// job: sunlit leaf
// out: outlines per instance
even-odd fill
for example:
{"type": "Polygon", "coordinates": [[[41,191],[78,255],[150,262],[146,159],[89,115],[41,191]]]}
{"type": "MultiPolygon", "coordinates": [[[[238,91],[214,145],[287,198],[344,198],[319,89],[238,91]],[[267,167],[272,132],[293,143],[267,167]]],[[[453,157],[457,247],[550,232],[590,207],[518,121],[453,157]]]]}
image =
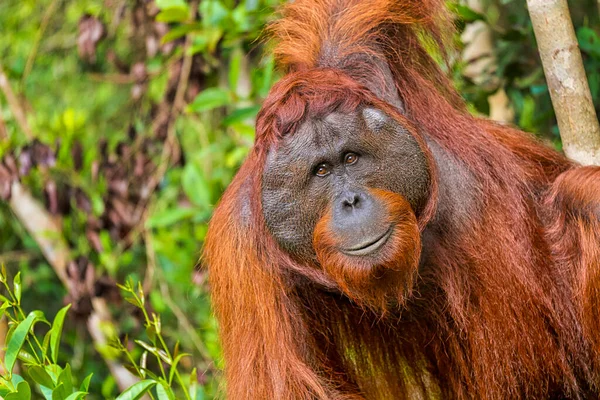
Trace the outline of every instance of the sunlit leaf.
{"type": "Polygon", "coordinates": [[[16,275],[13,281],[13,292],[17,302],[17,304],[20,304],[21,297],[22,291],[20,270],[16,275]]]}
{"type": "Polygon", "coordinates": [[[191,208],[174,208],[172,209],[168,209],[154,214],[147,220],[146,225],[149,228],[157,228],[166,227],[174,224],[180,221],[191,218],[197,211],[191,208]]]}
{"type": "Polygon", "coordinates": [[[20,350],[25,342],[30,330],[34,325],[37,322],[44,319],[43,313],[40,311],[34,311],[29,314],[26,319],[20,322],[14,330],[7,347],[5,358],[5,366],[8,371],[12,371],[20,350]]]}
{"type": "Polygon", "coordinates": [[[83,380],[80,386],[80,392],[88,392],[89,387],[91,379],[92,379],[93,373],[91,373],[83,380]]]}
{"type": "Polygon", "coordinates": [[[73,392],[73,385],[72,380],[71,369],[69,364],[66,364],[65,368],[63,370],[58,377],[57,382],[57,384],[63,384],[66,392],[67,393],[69,394],[73,392]]]}
{"type": "Polygon", "coordinates": [[[160,380],[156,388],[157,396],[158,400],[175,400],[175,396],[168,384],[162,380],[160,380]]]}
{"type": "Polygon", "coordinates": [[[78,400],[86,398],[84,397],[89,393],[81,391],[77,391],[68,396],[65,400],[78,400]]]}
{"type": "Polygon", "coordinates": [[[256,106],[247,107],[238,109],[230,113],[227,117],[223,119],[222,123],[225,127],[236,123],[240,123],[250,119],[254,119],[260,110],[260,106],[256,105],[256,106]]]}
{"type": "Polygon", "coordinates": [[[156,16],[156,20],[160,22],[172,23],[173,22],[181,22],[186,21],[189,17],[189,9],[186,4],[185,6],[180,6],[165,8],[156,16]]]}
{"type": "Polygon", "coordinates": [[[13,392],[9,394],[4,397],[4,400],[30,400],[31,398],[31,389],[29,385],[26,381],[20,381],[16,387],[16,392],[13,392]]]}
{"type": "Polygon", "coordinates": [[[211,195],[209,184],[202,173],[193,163],[190,163],[185,166],[182,177],[182,187],[189,200],[194,204],[201,207],[207,207],[210,205],[211,195]]]}
{"type": "Polygon", "coordinates": [[[39,366],[32,366],[28,369],[28,373],[32,380],[37,383],[48,388],[55,388],[55,383],[50,376],[43,367],[39,366]]]}
{"type": "Polygon", "coordinates": [[[200,93],[189,106],[189,110],[195,112],[199,112],[211,110],[215,108],[224,106],[230,104],[231,98],[229,91],[219,88],[209,88],[200,93]]]}
{"type": "Polygon", "coordinates": [[[118,400],[137,400],[139,399],[157,384],[157,382],[153,380],[144,380],[135,384],[126,390],[115,399],[118,400]]]}
{"type": "Polygon", "coordinates": [[[50,341],[51,354],[53,362],[57,363],[59,351],[60,342],[63,328],[64,321],[67,313],[71,305],[69,304],[58,311],[55,317],[51,328],[50,341]]]}

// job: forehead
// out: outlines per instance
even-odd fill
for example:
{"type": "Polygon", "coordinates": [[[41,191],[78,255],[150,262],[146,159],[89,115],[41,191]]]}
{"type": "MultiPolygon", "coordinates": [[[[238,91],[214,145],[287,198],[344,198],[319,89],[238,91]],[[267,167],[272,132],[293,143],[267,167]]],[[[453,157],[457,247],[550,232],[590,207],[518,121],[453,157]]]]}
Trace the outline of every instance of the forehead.
{"type": "Polygon", "coordinates": [[[296,181],[306,174],[311,167],[322,162],[335,162],[343,152],[366,152],[374,156],[379,155],[386,147],[381,137],[391,135],[389,139],[398,133],[396,128],[402,128],[381,110],[369,107],[346,113],[333,112],[322,117],[309,118],[299,125],[298,129],[285,136],[277,143],[272,146],[268,153],[265,166],[266,177],[276,175],[281,181],[290,179],[296,181]]]}
{"type": "Polygon", "coordinates": [[[349,113],[333,112],[325,116],[309,118],[301,124],[296,131],[285,136],[276,146],[276,153],[282,156],[296,156],[309,154],[316,157],[335,149],[340,149],[344,144],[362,142],[371,134],[376,134],[390,119],[382,112],[371,107],[349,113]]]}
{"type": "Polygon", "coordinates": [[[283,148],[296,149],[300,149],[316,151],[335,148],[352,137],[363,127],[360,120],[356,112],[345,114],[335,112],[321,118],[309,118],[300,125],[297,131],[285,137],[281,144],[283,148]]]}

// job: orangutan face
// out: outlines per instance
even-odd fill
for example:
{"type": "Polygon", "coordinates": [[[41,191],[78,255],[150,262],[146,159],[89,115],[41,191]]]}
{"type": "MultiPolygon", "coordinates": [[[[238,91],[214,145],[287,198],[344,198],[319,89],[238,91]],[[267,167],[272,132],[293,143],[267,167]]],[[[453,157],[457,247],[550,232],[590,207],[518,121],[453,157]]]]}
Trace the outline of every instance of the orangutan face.
{"type": "Polygon", "coordinates": [[[349,114],[332,113],[324,118],[304,121],[296,132],[289,134],[269,152],[262,179],[262,204],[266,225],[282,249],[303,262],[315,262],[331,274],[352,273],[357,269],[370,273],[382,267],[398,270],[401,263],[415,263],[420,249],[418,245],[419,235],[415,214],[426,202],[429,193],[430,175],[425,154],[413,136],[396,121],[381,111],[373,108],[365,108],[349,114]]]}

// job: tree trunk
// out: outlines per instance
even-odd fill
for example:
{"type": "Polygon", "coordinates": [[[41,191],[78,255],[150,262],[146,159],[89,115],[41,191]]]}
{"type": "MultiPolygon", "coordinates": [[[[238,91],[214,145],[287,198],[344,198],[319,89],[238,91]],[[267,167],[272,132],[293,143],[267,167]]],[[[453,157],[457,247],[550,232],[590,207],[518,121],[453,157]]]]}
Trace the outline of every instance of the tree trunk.
{"type": "Polygon", "coordinates": [[[553,104],[556,114],[565,153],[571,159],[585,165],[600,165],[600,126],[597,118],[576,37],[575,32],[568,8],[567,0],[527,0],[528,6],[553,104]]]}

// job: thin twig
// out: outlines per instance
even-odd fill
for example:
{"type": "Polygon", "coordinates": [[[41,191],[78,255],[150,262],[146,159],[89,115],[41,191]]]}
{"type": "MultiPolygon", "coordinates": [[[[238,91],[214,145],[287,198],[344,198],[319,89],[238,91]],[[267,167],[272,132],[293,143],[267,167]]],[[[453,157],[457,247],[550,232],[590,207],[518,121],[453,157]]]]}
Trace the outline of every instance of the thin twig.
{"type": "Polygon", "coordinates": [[[30,72],[33,67],[38,51],[39,47],[42,37],[46,30],[51,18],[55,13],[59,0],[53,0],[49,6],[44,14],[42,21],[36,35],[32,49],[27,60],[26,65],[20,82],[25,82],[26,79],[30,72]]]}
{"type": "MultiPolygon", "coordinates": [[[[183,311],[171,297],[170,291],[167,283],[163,276],[159,276],[158,283],[163,300],[176,317],[179,323],[191,340],[204,361],[210,360],[211,358],[207,349],[197,332],[183,311]]],[[[146,247],[146,253],[148,266],[147,268],[152,271],[152,275],[162,274],[161,270],[156,265],[156,257],[153,246],[153,241],[151,232],[148,230],[144,230],[144,239],[146,247]]]]}
{"type": "Polygon", "coordinates": [[[0,264],[8,264],[16,262],[24,262],[22,261],[30,262],[38,257],[36,255],[26,251],[8,251],[0,255],[0,264]]]}
{"type": "MultiPolygon", "coordinates": [[[[7,345],[6,341],[8,330],[8,321],[6,315],[3,315],[0,319],[0,358],[4,361],[7,345]]],[[[0,375],[5,376],[6,370],[4,366],[0,363],[0,375]]]]}
{"type": "Polygon", "coordinates": [[[190,51],[192,43],[191,35],[187,35],[186,42],[184,48],[184,56],[179,80],[173,105],[170,112],[169,121],[167,131],[167,135],[159,163],[155,172],[152,176],[149,183],[149,187],[153,188],[157,186],[165,175],[166,171],[169,166],[169,162],[178,151],[175,147],[176,143],[176,121],[178,116],[184,108],[185,102],[185,94],[188,84],[191,71],[193,57],[190,51]]]}
{"type": "Polygon", "coordinates": [[[102,298],[93,298],[92,303],[94,311],[88,319],[87,324],[88,329],[93,339],[97,350],[103,357],[112,375],[115,379],[120,390],[123,391],[138,382],[139,378],[126,369],[122,364],[115,359],[103,355],[102,350],[109,344],[108,339],[105,333],[106,329],[104,328],[107,324],[114,326],[106,301],[102,298]]]}
{"type": "Polygon", "coordinates": [[[8,132],[5,121],[4,120],[2,114],[2,104],[0,101],[0,141],[4,141],[8,140],[8,132]]]}
{"type": "Polygon", "coordinates": [[[115,84],[131,84],[136,83],[137,79],[133,76],[129,74],[111,74],[93,73],[89,73],[88,76],[91,80],[99,82],[105,82],[115,84]]]}
{"type": "Polygon", "coordinates": [[[26,136],[29,141],[33,140],[34,136],[29,126],[27,121],[26,116],[20,103],[13,91],[9,81],[1,65],[0,66],[0,89],[4,94],[11,110],[21,129],[26,136]]]}
{"type": "Polygon", "coordinates": [[[36,241],[45,257],[52,266],[63,284],[68,287],[67,267],[68,263],[70,250],[62,235],[62,229],[60,223],[57,219],[51,217],[42,207],[19,182],[15,181],[12,185],[10,204],[12,210],[17,218],[36,241]]]}
{"type": "Polygon", "coordinates": [[[122,0],[115,9],[108,33],[108,36],[111,40],[115,36],[118,28],[121,22],[122,18],[127,2],[127,0],[122,0]]]}
{"type": "MultiPolygon", "coordinates": [[[[121,73],[103,74],[105,73],[90,73],[86,75],[92,80],[99,82],[104,82],[121,85],[122,84],[132,84],[138,82],[138,78],[137,78],[131,74],[121,73]]],[[[156,71],[148,72],[145,79],[150,80],[156,78],[160,76],[170,69],[174,64],[180,60],[180,56],[173,56],[165,61],[167,62],[156,71]]]]}

